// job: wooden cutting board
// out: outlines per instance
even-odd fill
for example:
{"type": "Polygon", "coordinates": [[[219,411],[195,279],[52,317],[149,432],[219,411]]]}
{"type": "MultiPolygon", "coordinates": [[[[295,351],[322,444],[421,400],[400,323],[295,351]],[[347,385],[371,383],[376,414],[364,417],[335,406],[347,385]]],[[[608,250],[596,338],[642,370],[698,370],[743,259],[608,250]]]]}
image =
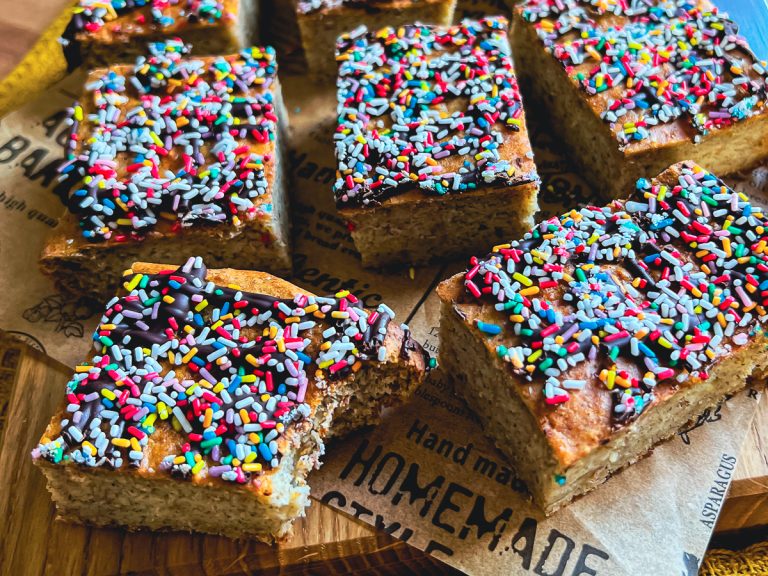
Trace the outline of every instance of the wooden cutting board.
{"type": "MultiPolygon", "coordinates": [[[[270,546],[254,542],[238,542],[218,537],[177,533],[129,533],[122,530],[90,528],[57,521],[42,475],[32,464],[29,455],[54,410],[71,371],[66,367],[12,339],[0,336],[0,520],[0,576],[38,576],[44,574],[89,575],[112,574],[230,575],[243,574],[362,574],[447,574],[455,571],[419,551],[314,501],[306,517],[297,523],[293,537],[280,545],[270,546]]],[[[768,523],[768,396],[765,396],[742,454],[729,497],[723,509],[717,530],[732,531],[768,523]]]]}
{"type": "Polygon", "coordinates": [[[447,567],[419,551],[314,501],[306,517],[297,523],[293,537],[285,543],[273,546],[252,542],[238,542],[220,537],[174,533],[129,533],[123,530],[90,528],[57,521],[42,473],[32,465],[30,455],[56,406],[71,372],[59,363],[12,339],[0,336],[0,574],[8,576],[132,574],[208,575],[344,573],[370,571],[397,574],[446,573],[447,567]]]}

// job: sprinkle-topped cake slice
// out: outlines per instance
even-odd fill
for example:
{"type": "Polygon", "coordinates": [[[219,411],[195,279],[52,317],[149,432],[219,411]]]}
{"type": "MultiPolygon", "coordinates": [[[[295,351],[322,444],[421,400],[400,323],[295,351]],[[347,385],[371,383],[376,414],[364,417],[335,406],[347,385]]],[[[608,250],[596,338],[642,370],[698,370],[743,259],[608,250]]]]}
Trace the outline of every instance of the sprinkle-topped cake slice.
{"type": "Polygon", "coordinates": [[[407,330],[393,321],[394,313],[383,303],[375,310],[366,310],[348,290],[329,297],[315,296],[269,274],[231,270],[207,270],[200,258],[191,258],[180,268],[137,263],[123,275],[123,290],[109,302],[93,338],[95,352],[77,367],[58,410],[32,457],[45,473],[60,516],[72,520],[134,528],[189,530],[269,540],[283,536],[309,503],[306,475],[319,464],[325,438],[378,422],[382,407],[402,402],[423,379],[429,359],[407,330]]]}
{"type": "Polygon", "coordinates": [[[417,22],[425,24],[451,25],[457,0],[289,0],[295,4],[294,9],[308,66],[309,73],[318,78],[332,82],[335,77],[337,68],[334,56],[334,50],[338,36],[362,26],[377,28],[385,24],[394,27],[417,22]]]}
{"type": "Polygon", "coordinates": [[[258,0],[77,0],[72,10],[72,19],[63,36],[62,42],[70,65],[78,65],[83,58],[89,66],[106,65],[129,62],[143,53],[148,42],[160,41],[170,37],[181,37],[184,41],[193,45],[196,54],[207,55],[233,53],[253,43],[257,20],[258,0]]]}
{"type": "Polygon", "coordinates": [[[650,180],[640,179],[631,197],[603,208],[590,206],[541,222],[520,240],[498,245],[487,256],[472,259],[467,271],[443,282],[437,290],[442,300],[440,360],[501,450],[509,456],[537,502],[549,513],[603,482],[608,476],[646,454],[649,449],[728,395],[745,387],[748,377],[762,377],[768,365],[764,329],[768,305],[768,220],[762,210],[695,163],[680,163],[650,180]]]}
{"type": "Polygon", "coordinates": [[[286,126],[273,49],[252,47],[234,55],[199,58],[188,56],[189,47],[176,39],[150,45],[150,56],[138,58],[134,66],[116,66],[90,72],[82,99],[71,111],[72,131],[57,188],[68,208],[42,253],[42,268],[53,276],[60,287],[76,294],[108,296],[116,286],[110,285],[129,262],[140,259],[182,263],[191,245],[212,264],[282,272],[290,270],[287,196],[281,156],[281,133],[286,126]]]}
{"type": "Polygon", "coordinates": [[[753,54],[744,38],[738,34],[738,25],[709,2],[701,0],[635,0],[628,2],[589,2],[585,0],[527,0],[517,10],[514,50],[524,87],[530,87],[572,155],[604,195],[618,198],[642,175],[659,172],[670,164],[691,158],[722,175],[752,166],[768,154],[768,114],[765,107],[768,94],[768,65],[753,54]]]}
{"type": "Polygon", "coordinates": [[[350,222],[353,238],[365,265],[421,264],[470,253],[529,229],[537,206],[538,178],[527,133],[523,109],[509,51],[505,18],[487,18],[446,28],[412,25],[369,32],[359,31],[339,38],[338,126],[334,137],[338,172],[334,192],[339,211],[350,222]]]}

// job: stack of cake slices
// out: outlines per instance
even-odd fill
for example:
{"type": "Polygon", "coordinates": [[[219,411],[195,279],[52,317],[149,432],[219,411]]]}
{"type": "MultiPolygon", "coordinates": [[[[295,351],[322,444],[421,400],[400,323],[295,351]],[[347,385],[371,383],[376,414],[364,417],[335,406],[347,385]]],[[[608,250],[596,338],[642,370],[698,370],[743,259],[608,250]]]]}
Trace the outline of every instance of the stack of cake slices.
{"type": "MultiPolygon", "coordinates": [[[[456,0],[295,0],[287,5],[316,87],[336,77],[337,123],[326,145],[335,152],[337,176],[330,190],[364,266],[383,269],[464,261],[464,271],[441,283],[440,363],[546,514],[552,513],[641,457],[687,422],[768,370],[763,324],[768,316],[768,221],[760,208],[718,178],[768,158],[768,73],[728,17],[705,0],[597,3],[586,0],[528,0],[516,8],[512,48],[508,20],[498,16],[452,23],[456,0]],[[606,206],[576,206],[559,217],[536,220],[540,181],[526,126],[527,104],[546,120],[590,184],[606,199],[606,206]]],[[[284,537],[309,503],[308,473],[319,465],[328,439],[380,422],[383,408],[405,403],[435,364],[385,303],[368,310],[349,290],[318,296],[270,274],[291,274],[289,183],[283,154],[288,126],[273,47],[250,46],[255,30],[270,27],[252,0],[97,1],[79,0],[64,39],[65,50],[90,66],[81,97],[70,109],[71,133],[56,186],[66,211],[42,252],[41,267],[64,293],[105,303],[91,351],[76,368],[34,453],[62,517],[101,525],[198,531],[272,541],[284,537]]]]}

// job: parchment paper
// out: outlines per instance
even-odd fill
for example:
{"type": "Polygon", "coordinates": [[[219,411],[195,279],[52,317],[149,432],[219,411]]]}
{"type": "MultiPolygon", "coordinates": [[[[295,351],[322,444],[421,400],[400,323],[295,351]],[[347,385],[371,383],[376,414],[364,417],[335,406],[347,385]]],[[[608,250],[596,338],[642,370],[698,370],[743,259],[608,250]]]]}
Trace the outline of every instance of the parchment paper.
{"type": "MultiPolygon", "coordinates": [[[[548,520],[529,503],[513,472],[483,434],[474,415],[452,394],[451,384],[437,372],[406,408],[391,412],[382,427],[331,446],[323,467],[310,478],[315,497],[472,574],[537,574],[541,576],[696,574],[736,464],[736,458],[757,406],[758,391],[753,388],[727,401],[641,461],[548,520]]],[[[85,305],[59,295],[37,268],[37,255],[63,207],[51,191],[65,136],[64,110],[78,94],[81,78],[70,77],[41,98],[0,121],[0,295],[0,326],[68,365],[85,355],[97,317],[85,305]]],[[[343,221],[335,214],[331,191],[334,172],[331,139],[335,118],[335,94],[310,86],[304,76],[282,78],[291,123],[287,163],[292,181],[292,213],[294,229],[294,273],[292,281],[318,294],[349,288],[371,307],[385,300],[433,355],[437,352],[438,303],[433,291],[437,282],[464,267],[461,262],[385,275],[362,269],[343,221]]],[[[556,150],[548,131],[529,122],[542,183],[542,216],[557,213],[576,204],[598,201],[556,150]]],[[[730,182],[765,198],[764,169],[730,182]]],[[[463,2],[472,9],[488,2],[463,2]]]]}

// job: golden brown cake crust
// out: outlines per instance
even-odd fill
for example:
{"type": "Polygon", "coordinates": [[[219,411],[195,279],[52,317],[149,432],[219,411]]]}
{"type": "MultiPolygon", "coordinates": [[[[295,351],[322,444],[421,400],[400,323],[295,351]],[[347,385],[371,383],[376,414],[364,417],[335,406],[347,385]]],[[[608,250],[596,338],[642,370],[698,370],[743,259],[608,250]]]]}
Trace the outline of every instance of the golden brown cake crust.
{"type": "Polygon", "coordinates": [[[68,207],[44,248],[40,259],[44,271],[54,275],[63,289],[76,293],[102,293],[104,286],[88,286],[83,271],[105,269],[116,268],[115,260],[156,259],[167,261],[184,258],[183,246],[191,243],[204,245],[206,256],[224,265],[236,262],[236,246],[253,265],[282,273],[290,269],[287,200],[281,156],[281,134],[285,129],[281,93],[272,49],[251,48],[227,56],[188,57],[188,45],[170,40],[153,46],[152,53],[136,66],[118,65],[90,71],[82,98],[71,111],[72,133],[57,189],[68,207]],[[124,143],[132,139],[137,143],[129,151],[124,143]],[[202,98],[210,104],[190,104],[202,98]],[[194,136],[206,130],[214,136],[194,136]],[[194,78],[193,86],[183,78],[194,78]],[[142,118],[151,120],[145,127],[142,118]]]}
{"type": "MultiPolygon", "coordinates": [[[[68,151],[68,159],[93,153],[93,144],[88,141],[94,134],[111,129],[112,123],[100,121],[89,121],[89,118],[110,109],[105,106],[103,79],[112,74],[125,79],[127,85],[134,76],[134,65],[115,65],[108,68],[100,68],[90,71],[86,79],[84,92],[76,105],[81,108],[75,112],[84,119],[76,123],[76,130],[71,139],[74,148],[68,151]]],[[[270,217],[263,207],[272,203],[272,185],[276,180],[275,163],[271,159],[276,154],[275,137],[264,142],[249,137],[236,139],[238,147],[247,146],[247,154],[269,159],[263,163],[264,176],[269,188],[262,194],[251,199],[254,208],[226,226],[232,226],[231,235],[249,224],[265,229],[263,233],[270,234],[270,217]]],[[[71,253],[84,245],[94,245],[94,242],[86,240],[80,230],[79,221],[85,217],[78,218],[68,211],[52,241],[55,245],[52,251],[56,253],[71,253]]],[[[194,60],[202,63],[198,70],[206,81],[214,83],[213,65],[222,60],[235,65],[243,60],[239,53],[225,56],[198,57],[194,60]]],[[[178,214],[175,219],[159,218],[156,224],[148,229],[148,233],[140,229],[134,231],[154,239],[171,236],[179,232],[178,214]]],[[[177,175],[183,170],[182,146],[173,145],[163,153],[157,165],[163,170],[171,170],[177,175]]],[[[247,95],[260,98],[271,93],[270,103],[277,99],[272,96],[280,93],[279,81],[274,72],[267,76],[268,83],[266,87],[257,84],[250,86],[247,95]]],[[[129,85],[125,100],[117,104],[122,120],[128,118],[128,111],[142,105],[143,95],[129,85]]],[[[119,182],[140,182],[131,175],[129,153],[115,154],[117,165],[115,179],[119,182]]],[[[97,244],[105,247],[126,241],[127,231],[131,228],[124,225],[120,228],[125,234],[113,234],[97,244]]],[[[177,94],[176,89],[150,89],[149,93],[158,97],[177,94]]],[[[202,229],[201,236],[221,237],[221,233],[214,227],[210,230],[202,229]]],[[[264,121],[263,129],[274,134],[278,128],[276,118],[272,124],[264,121]]],[[[201,171],[208,166],[204,165],[195,166],[201,171]]],[[[82,182],[75,182],[74,186],[82,186],[82,182]]],[[[244,157],[241,150],[240,159],[244,157]]]]}
{"type": "Polygon", "coordinates": [[[510,55],[506,19],[499,17],[466,22],[452,27],[413,25],[370,32],[359,31],[341,36],[337,45],[339,122],[335,136],[337,175],[334,191],[338,208],[342,210],[371,207],[386,202],[409,202],[415,198],[470,193],[487,188],[513,186],[538,181],[525,123],[525,118],[510,55]],[[423,76],[422,66],[434,80],[413,88],[407,78],[423,76]],[[483,90],[484,83],[494,86],[487,94],[483,90]],[[465,74],[458,74],[458,66],[464,66],[465,74]]]}
{"type": "Polygon", "coordinates": [[[345,11],[351,13],[361,10],[370,13],[375,13],[388,10],[399,10],[439,4],[445,4],[447,0],[313,0],[298,0],[297,5],[297,13],[299,17],[323,17],[345,11]]]}
{"type": "Polygon", "coordinates": [[[411,25],[384,28],[368,33],[357,31],[340,36],[337,47],[339,124],[335,135],[337,174],[334,190],[338,212],[351,224],[352,236],[365,266],[380,267],[423,265],[468,255],[486,245],[527,231],[538,208],[537,197],[539,182],[509,48],[506,19],[499,17],[465,21],[450,27],[411,25]],[[453,230],[446,240],[445,229],[453,230]]]}
{"type": "MultiPolygon", "coordinates": [[[[526,37],[535,38],[538,33],[539,46],[535,49],[547,50],[554,62],[562,63],[554,73],[564,75],[595,117],[604,121],[607,130],[617,139],[616,148],[626,158],[631,159],[659,150],[703,142],[735,123],[741,123],[760,130],[768,130],[766,99],[768,80],[765,70],[744,39],[737,34],[738,27],[707,0],[680,3],[680,10],[663,11],[674,3],[651,2],[634,17],[626,15],[618,4],[594,8],[583,2],[555,5],[549,0],[528,0],[515,9],[515,25],[535,31],[526,37]],[[706,101],[714,84],[732,87],[734,96],[720,106],[706,101]],[[651,106],[658,103],[671,108],[685,97],[690,97],[682,112],[657,113],[651,106]],[[702,39],[702,32],[716,31],[717,44],[730,47],[718,53],[702,39]],[[668,37],[668,24],[688,31],[686,36],[668,37]],[[635,43],[629,51],[625,45],[624,29],[630,30],[635,43]],[[718,64],[710,83],[706,78],[713,73],[706,59],[714,59],[718,64]],[[638,140],[634,125],[640,126],[645,118],[650,124],[638,129],[643,135],[638,140]],[[610,75],[602,74],[606,67],[600,65],[603,58],[611,64],[610,75]],[[657,10],[649,24],[646,12],[650,6],[657,10]],[[653,38],[660,38],[669,48],[669,54],[653,38]],[[626,52],[630,57],[621,62],[616,55],[626,52]],[[686,70],[705,78],[697,82],[686,70]],[[625,111],[624,117],[611,112],[616,109],[625,111]],[[698,42],[687,44],[694,32],[698,42]],[[631,104],[633,100],[647,102],[643,106],[631,104]],[[606,46],[614,48],[610,56],[605,54],[606,46]],[[639,82],[646,82],[645,91],[637,87],[639,82]],[[637,48],[647,60],[639,61],[637,48]],[[743,58],[744,70],[739,66],[743,58]]],[[[714,90],[718,103],[725,90],[714,90]]]]}
{"type": "MultiPolygon", "coordinates": [[[[709,328],[704,321],[708,321],[702,313],[681,339],[678,348],[687,342],[693,355],[699,354],[717,334],[731,326],[732,334],[716,338],[721,341],[708,352],[711,356],[706,362],[695,360],[697,368],[687,364],[684,371],[663,355],[664,347],[648,338],[654,332],[640,328],[633,336],[649,347],[633,356],[626,348],[611,360],[610,334],[599,336],[600,346],[598,353],[569,366],[558,374],[554,391],[546,389],[547,375],[541,373],[541,359],[530,359],[538,348],[530,349],[531,337],[520,338],[509,331],[523,318],[514,314],[526,313],[513,310],[511,323],[509,313],[497,310],[492,299],[475,297],[466,285],[470,283],[473,290],[487,285],[479,278],[483,271],[478,272],[477,280],[467,280],[467,273],[458,274],[439,285],[437,291],[439,297],[484,346],[491,361],[490,370],[498,370],[509,376],[510,393],[519,399],[534,418],[560,468],[565,469],[585,457],[617,435],[623,433],[627,424],[636,421],[639,430],[651,411],[664,410],[666,403],[674,403],[682,391],[698,387],[711,378],[719,377],[718,367],[738,358],[754,358],[754,363],[761,364],[766,340],[758,318],[765,319],[765,302],[751,283],[764,281],[767,268],[762,272],[752,269],[749,292],[736,288],[745,269],[738,266],[725,273],[728,280],[719,279],[717,290],[729,290],[720,296],[712,297],[711,301],[720,304],[727,299],[727,305],[722,308],[727,316],[712,316],[709,328]],[[629,418],[616,414],[618,384],[612,379],[619,376],[639,387],[646,377],[656,381],[651,388],[637,388],[643,405],[629,418]],[[520,359],[521,364],[510,363],[511,350],[522,345],[526,347],[520,359]],[[657,359],[656,377],[650,371],[646,352],[657,359]],[[566,387],[563,382],[578,382],[580,387],[566,387]],[[606,383],[607,371],[613,372],[609,387],[606,383]],[[690,338],[696,338],[703,344],[691,344],[690,338]],[[746,316],[748,320],[744,325],[738,322],[746,316]]],[[[592,218],[605,220],[629,207],[629,213],[640,216],[641,226],[647,230],[663,218],[643,220],[642,205],[662,189],[676,196],[666,199],[670,205],[682,190],[688,195],[685,179],[691,177],[707,191],[708,199],[722,190],[721,206],[726,207],[723,197],[735,194],[699,167],[687,163],[674,166],[642,187],[643,192],[632,195],[626,203],[615,203],[603,215],[596,209],[588,208],[582,221],[576,211],[546,222],[534,228],[540,234],[552,233],[560,226],[575,226],[592,218]]],[[[655,311],[647,307],[653,300],[639,294],[654,290],[640,283],[649,277],[661,282],[653,257],[653,244],[645,244],[632,240],[638,259],[650,259],[644,276],[631,268],[628,255],[617,256],[615,263],[600,262],[600,268],[612,277],[599,290],[595,284],[592,295],[607,289],[630,296],[632,305],[637,301],[648,315],[655,311]]],[[[550,258],[546,260],[550,265],[564,261],[571,282],[559,280],[556,287],[545,284],[535,295],[527,296],[551,307],[568,322],[574,307],[562,298],[567,294],[580,293],[572,264],[580,260],[574,256],[573,260],[550,258]]],[[[704,257],[709,261],[706,240],[702,236],[694,244],[701,244],[697,250],[675,241],[674,248],[681,263],[692,268],[690,274],[698,271],[704,257]]],[[[734,251],[746,229],[759,230],[764,219],[758,209],[747,206],[746,210],[752,220],[743,223],[738,235],[731,236],[729,250],[734,251]]],[[[528,234],[519,244],[525,252],[532,249],[549,250],[537,246],[541,240],[528,234]]],[[[683,278],[683,286],[690,285],[696,294],[707,293],[704,276],[696,276],[695,287],[683,278]]],[[[550,275],[536,276],[535,269],[527,274],[534,280],[533,287],[549,281],[550,275]]],[[[561,358],[571,357],[585,348],[575,347],[561,358]]],[[[674,250],[659,237],[656,241],[661,249],[674,250]]],[[[715,231],[719,229],[719,219],[712,218],[709,223],[715,231]]],[[[737,220],[744,206],[739,203],[739,210],[731,213],[737,220]]],[[[551,334],[568,333],[559,325],[551,334]]],[[[522,269],[518,268],[512,283],[521,278],[522,269]]],[[[582,325],[591,325],[592,320],[581,318],[582,325]]],[[[507,244],[500,246],[501,250],[514,249],[507,244]]],[[[572,337],[560,345],[565,346],[574,341],[572,337]]],[[[517,283],[518,290],[525,290],[527,286],[517,283]]],[[[709,278],[720,277],[721,273],[712,273],[709,278]]],[[[695,201],[688,200],[690,206],[698,206],[695,201]]],[[[601,233],[598,225],[595,240],[601,233]]],[[[542,327],[550,325],[551,317],[542,327]]],[[[758,254],[759,263],[765,258],[758,254]]],[[[591,282],[596,283],[595,276],[591,276],[591,282]]],[[[629,337],[624,345],[629,347],[629,337]]]]}
{"type": "MultiPolygon", "coordinates": [[[[221,13],[217,16],[217,10],[208,11],[208,16],[196,17],[192,21],[188,16],[190,12],[185,2],[167,3],[162,10],[163,21],[156,21],[152,14],[152,2],[148,2],[145,6],[136,8],[117,14],[110,15],[92,30],[82,29],[75,33],[76,40],[84,44],[118,45],[143,39],[182,36],[189,31],[208,30],[219,27],[234,28],[237,19],[241,0],[222,0],[221,13]]],[[[77,16],[79,7],[90,3],[81,0],[75,3],[75,16],[77,16]]]]}
{"type": "MultiPolygon", "coordinates": [[[[303,402],[308,407],[305,417],[285,425],[285,433],[278,436],[278,453],[291,456],[292,466],[301,466],[301,484],[307,469],[315,466],[335,410],[345,408],[353,393],[362,398],[368,395],[364,388],[354,391],[366,382],[372,385],[377,375],[384,379],[385,371],[390,369],[403,379],[398,383],[394,401],[401,401],[420,383],[427,369],[427,359],[423,351],[397,323],[384,319],[384,330],[374,351],[374,358],[363,360],[342,378],[312,376],[318,365],[313,363],[306,371],[310,377],[303,402]]],[[[190,439],[171,418],[154,422],[154,431],[146,434],[147,442],[141,447],[142,455],[137,466],[122,465],[116,469],[107,465],[81,466],[82,471],[134,475],[147,479],[169,479],[168,454],[182,454],[190,439]]],[[[300,295],[313,296],[308,292],[268,273],[227,269],[206,270],[205,280],[221,287],[236,287],[245,294],[264,295],[288,301],[300,295]]],[[[228,491],[233,485],[246,490],[268,500],[278,488],[272,484],[278,476],[281,482],[285,482],[285,473],[280,468],[267,465],[248,482],[235,482],[207,473],[208,467],[217,465],[206,456],[207,465],[198,472],[183,474],[187,479],[200,486],[225,486],[228,491]]],[[[72,416],[67,407],[70,397],[53,417],[42,438],[35,459],[47,466],[76,465],[73,460],[64,461],[52,455],[53,447],[66,431],[60,424],[65,419],[71,423],[72,416]]],[[[176,266],[136,262],[125,274],[126,283],[137,277],[165,277],[177,270],[176,266]]],[[[326,339],[321,334],[327,326],[321,322],[304,335],[310,342],[304,353],[316,359],[319,345],[326,339]]],[[[174,367],[177,380],[200,379],[198,375],[183,365],[174,367]]],[[[173,368],[167,359],[157,358],[166,371],[173,368]]],[[[386,402],[387,398],[370,397],[372,402],[386,402]]],[[[91,354],[88,363],[98,362],[98,355],[91,354]]],[[[250,339],[259,331],[244,331],[250,339]]],[[[368,312],[377,316],[385,314],[382,310],[368,312]]],[[[125,287],[120,293],[127,294],[125,287]]]]}

